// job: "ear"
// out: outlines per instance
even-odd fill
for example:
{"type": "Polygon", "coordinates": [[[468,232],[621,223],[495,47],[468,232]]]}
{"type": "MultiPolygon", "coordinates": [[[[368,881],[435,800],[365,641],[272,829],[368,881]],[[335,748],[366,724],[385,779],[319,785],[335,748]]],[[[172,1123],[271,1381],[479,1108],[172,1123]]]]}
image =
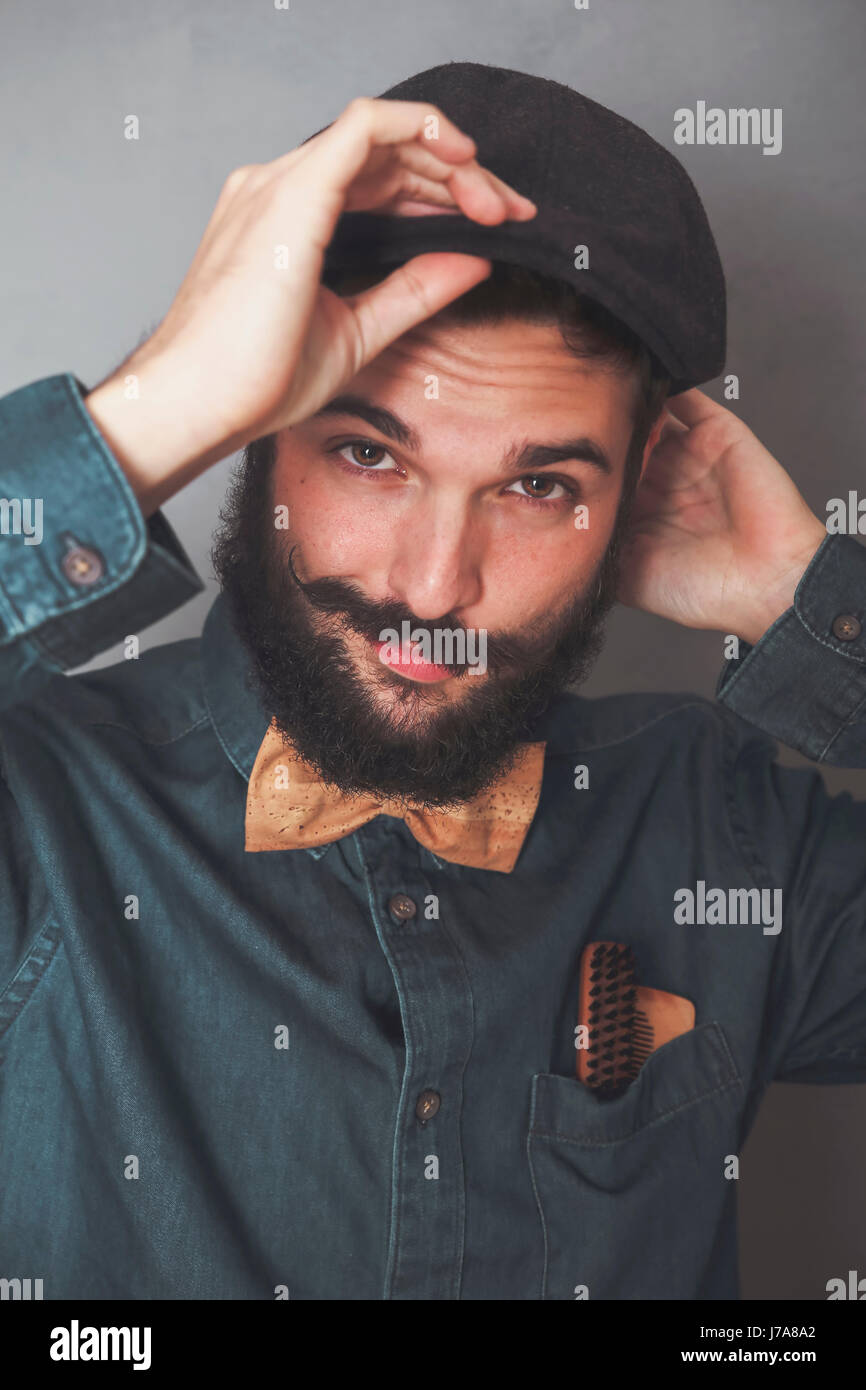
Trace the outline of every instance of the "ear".
{"type": "Polygon", "coordinates": [[[661,436],[667,417],[667,409],[663,406],[655,422],[650,431],[643,453],[640,472],[640,478],[642,478],[648,461],[661,436]]]}

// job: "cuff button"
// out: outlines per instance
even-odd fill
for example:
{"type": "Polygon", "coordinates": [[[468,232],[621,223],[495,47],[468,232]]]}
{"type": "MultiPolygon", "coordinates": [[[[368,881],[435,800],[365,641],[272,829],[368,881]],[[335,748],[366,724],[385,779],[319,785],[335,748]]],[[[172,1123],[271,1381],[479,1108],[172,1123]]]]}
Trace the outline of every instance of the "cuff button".
{"type": "Polygon", "coordinates": [[[105,574],[105,566],[102,556],[94,549],[80,545],[74,545],[67,550],[61,561],[61,568],[66,578],[75,585],[82,586],[93,584],[105,574]]]}
{"type": "Polygon", "coordinates": [[[862,631],[862,624],[855,615],[843,614],[836,617],[832,624],[832,633],[840,640],[846,642],[856,639],[862,631]]]}

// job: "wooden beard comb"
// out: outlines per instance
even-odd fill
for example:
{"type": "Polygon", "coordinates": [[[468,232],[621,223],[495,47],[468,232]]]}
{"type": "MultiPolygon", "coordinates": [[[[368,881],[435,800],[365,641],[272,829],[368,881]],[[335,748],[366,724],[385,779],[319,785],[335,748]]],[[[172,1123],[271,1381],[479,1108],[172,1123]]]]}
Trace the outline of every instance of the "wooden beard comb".
{"type": "Polygon", "coordinates": [[[578,1023],[587,1027],[586,1046],[577,1047],[577,1077],[601,1099],[614,1099],[632,1082],[651,1053],[668,1041],[695,1026],[695,1009],[691,1001],[664,991],[641,987],[637,984],[635,958],[630,946],[613,942],[590,942],[581,955],[579,991],[580,995],[578,1023]]]}
{"type": "Polygon", "coordinates": [[[587,1045],[577,1048],[577,1075],[601,1098],[613,1098],[635,1079],[643,1063],[652,1051],[652,1032],[646,1015],[637,1007],[636,966],[631,947],[614,943],[589,943],[581,958],[579,1023],[588,1027],[587,1045]]]}

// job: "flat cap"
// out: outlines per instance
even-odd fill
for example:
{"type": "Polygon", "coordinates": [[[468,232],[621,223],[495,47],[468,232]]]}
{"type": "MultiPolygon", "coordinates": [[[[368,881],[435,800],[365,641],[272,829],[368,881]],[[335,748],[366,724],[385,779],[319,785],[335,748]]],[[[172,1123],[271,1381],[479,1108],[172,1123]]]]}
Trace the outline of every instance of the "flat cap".
{"type": "Polygon", "coordinates": [[[484,227],[461,213],[421,216],[352,211],[341,214],[326,254],[322,277],[326,285],[337,271],[383,266],[383,272],[425,251],[456,251],[522,266],[564,280],[614,314],[637,334],[672,378],[671,395],[716,377],[724,368],[726,337],[725,281],[718,251],[697,189],[679,160],[636,124],[560,82],[514,70],[473,62],[448,62],[412,76],[380,94],[381,98],[432,103],[477,142],[477,161],[534,201],[539,211],[531,220],[484,227]]]}

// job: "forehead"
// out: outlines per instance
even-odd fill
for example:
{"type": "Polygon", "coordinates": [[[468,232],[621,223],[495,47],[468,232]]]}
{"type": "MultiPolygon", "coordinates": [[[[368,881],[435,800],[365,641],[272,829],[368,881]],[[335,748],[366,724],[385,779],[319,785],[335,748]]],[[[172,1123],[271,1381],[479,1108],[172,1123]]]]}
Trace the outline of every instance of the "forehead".
{"type": "Polygon", "coordinates": [[[625,454],[632,432],[636,390],[635,377],[569,351],[557,326],[509,319],[496,324],[457,324],[433,318],[400,337],[357,374],[345,390],[391,408],[408,418],[424,437],[457,430],[464,436],[500,431],[509,438],[524,435],[546,439],[577,432],[598,435],[614,457],[625,454]]]}

